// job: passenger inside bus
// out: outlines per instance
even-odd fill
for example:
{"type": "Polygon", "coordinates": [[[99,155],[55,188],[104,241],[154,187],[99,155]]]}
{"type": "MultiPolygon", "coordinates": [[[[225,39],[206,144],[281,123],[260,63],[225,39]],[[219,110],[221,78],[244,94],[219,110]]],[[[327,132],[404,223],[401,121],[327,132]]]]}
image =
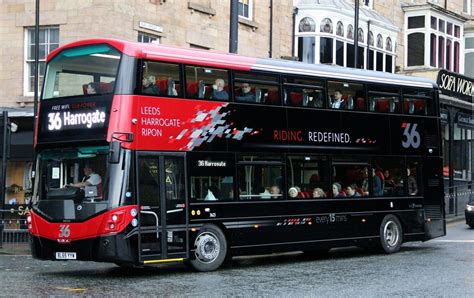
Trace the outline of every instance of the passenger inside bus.
{"type": "Polygon", "coordinates": [[[143,87],[142,92],[143,94],[152,95],[159,95],[160,91],[159,87],[155,84],[156,80],[154,75],[144,75],[143,78],[142,83],[143,87]]]}
{"type": "Polygon", "coordinates": [[[334,182],[332,186],[333,197],[336,198],[345,197],[345,195],[342,191],[342,187],[340,183],[338,182],[334,182]]]}
{"type": "Polygon", "coordinates": [[[97,94],[98,92],[98,90],[97,83],[93,82],[91,82],[87,84],[86,89],[86,94],[88,95],[93,94],[97,94]]]}
{"type": "Polygon", "coordinates": [[[312,197],[315,198],[324,198],[325,196],[325,195],[324,191],[320,188],[314,188],[312,193],[312,197]]]}
{"type": "Polygon", "coordinates": [[[346,103],[343,99],[343,95],[341,91],[340,90],[336,90],[334,93],[334,95],[331,103],[331,107],[334,109],[345,109],[346,107],[346,103]]]}
{"type": "Polygon", "coordinates": [[[237,101],[244,102],[256,102],[256,97],[254,92],[252,92],[251,85],[250,87],[249,83],[242,83],[239,90],[236,92],[236,96],[235,97],[237,101]]]}
{"type": "Polygon", "coordinates": [[[279,186],[275,185],[274,185],[270,187],[271,198],[274,199],[280,198],[281,196],[281,192],[279,186]]]}
{"type": "Polygon", "coordinates": [[[407,174],[408,188],[408,192],[410,196],[413,196],[418,194],[418,190],[417,185],[416,178],[411,175],[411,171],[410,168],[407,168],[407,174]]]}
{"type": "Polygon", "coordinates": [[[224,89],[225,85],[225,81],[223,79],[219,78],[217,79],[216,79],[214,84],[212,87],[213,89],[211,94],[210,95],[210,99],[219,100],[228,100],[229,98],[228,92],[225,90],[224,89]]]}
{"type": "Polygon", "coordinates": [[[357,186],[356,184],[351,184],[346,187],[346,191],[347,197],[361,197],[361,194],[357,192],[358,187],[357,186]]]}

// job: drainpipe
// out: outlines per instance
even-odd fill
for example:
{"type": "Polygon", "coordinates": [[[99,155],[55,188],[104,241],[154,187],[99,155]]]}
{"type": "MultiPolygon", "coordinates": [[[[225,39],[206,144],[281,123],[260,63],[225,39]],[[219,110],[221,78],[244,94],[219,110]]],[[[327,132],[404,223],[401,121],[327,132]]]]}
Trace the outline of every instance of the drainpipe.
{"type": "Polygon", "coordinates": [[[237,53],[238,49],[238,0],[231,0],[230,15],[230,24],[229,45],[229,53],[237,53]]]}
{"type": "Polygon", "coordinates": [[[298,9],[297,7],[293,9],[292,22],[293,22],[292,31],[292,56],[295,56],[295,41],[296,35],[295,37],[296,23],[295,25],[296,16],[298,13],[298,9]]]}
{"type": "Polygon", "coordinates": [[[269,8],[270,10],[270,15],[269,34],[269,58],[272,58],[272,45],[273,27],[273,0],[270,0],[269,8]]]}

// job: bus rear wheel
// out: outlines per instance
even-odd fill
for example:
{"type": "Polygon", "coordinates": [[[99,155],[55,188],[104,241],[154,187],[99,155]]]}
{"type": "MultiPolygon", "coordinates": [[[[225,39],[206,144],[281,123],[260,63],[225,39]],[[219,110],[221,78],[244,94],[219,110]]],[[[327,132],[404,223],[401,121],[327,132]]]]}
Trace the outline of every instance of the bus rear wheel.
{"type": "Polygon", "coordinates": [[[216,270],[218,268],[222,265],[226,257],[227,251],[227,243],[224,235],[220,228],[214,225],[204,225],[199,232],[194,243],[194,255],[190,262],[193,268],[198,271],[204,272],[216,270]]]}
{"type": "Polygon", "coordinates": [[[403,240],[403,232],[401,224],[397,217],[391,214],[384,217],[381,223],[380,228],[380,235],[381,247],[383,251],[388,254],[394,253],[399,251],[403,240]]]}

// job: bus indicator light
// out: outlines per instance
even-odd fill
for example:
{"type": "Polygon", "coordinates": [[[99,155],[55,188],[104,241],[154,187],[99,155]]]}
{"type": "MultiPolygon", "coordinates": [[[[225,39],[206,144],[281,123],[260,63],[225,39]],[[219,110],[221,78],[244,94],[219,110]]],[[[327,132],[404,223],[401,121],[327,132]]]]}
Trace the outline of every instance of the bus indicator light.
{"type": "Polygon", "coordinates": [[[195,210],[192,210],[191,213],[192,217],[193,216],[196,214],[195,210]]]}
{"type": "Polygon", "coordinates": [[[254,228],[259,228],[259,226],[260,225],[256,224],[255,223],[254,228]]]}
{"type": "Polygon", "coordinates": [[[198,216],[201,215],[201,211],[199,210],[198,209],[196,213],[198,216]]]}
{"type": "Polygon", "coordinates": [[[363,222],[361,223],[365,223],[366,221],[366,219],[364,217],[361,221],[363,222]]]}

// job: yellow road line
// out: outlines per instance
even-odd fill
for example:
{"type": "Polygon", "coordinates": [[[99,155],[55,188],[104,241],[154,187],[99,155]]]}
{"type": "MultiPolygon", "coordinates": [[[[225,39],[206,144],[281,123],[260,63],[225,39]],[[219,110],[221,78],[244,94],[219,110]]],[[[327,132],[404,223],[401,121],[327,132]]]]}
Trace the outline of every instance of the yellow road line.
{"type": "Polygon", "coordinates": [[[172,259],[168,259],[154,260],[150,260],[144,261],[144,264],[158,263],[171,262],[177,262],[182,261],[185,259],[183,258],[176,258],[172,259]]]}

